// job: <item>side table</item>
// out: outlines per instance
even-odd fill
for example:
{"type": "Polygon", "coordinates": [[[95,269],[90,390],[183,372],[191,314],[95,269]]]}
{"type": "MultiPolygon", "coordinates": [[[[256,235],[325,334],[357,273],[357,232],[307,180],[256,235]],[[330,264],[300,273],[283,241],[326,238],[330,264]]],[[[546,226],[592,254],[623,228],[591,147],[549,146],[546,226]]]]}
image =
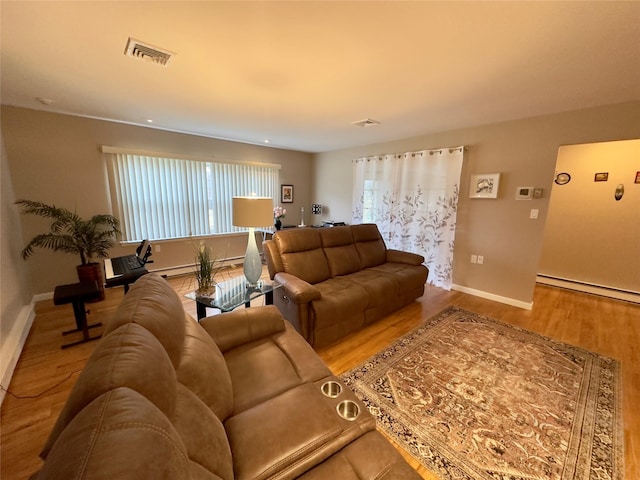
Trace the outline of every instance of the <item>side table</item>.
{"type": "Polygon", "coordinates": [[[266,305],[273,304],[273,292],[282,286],[276,282],[270,283],[260,280],[257,285],[250,287],[247,286],[247,282],[244,276],[240,276],[217,284],[215,292],[212,296],[200,296],[196,291],[185,294],[185,297],[190,299],[196,301],[197,319],[199,321],[206,316],[206,307],[215,308],[223,312],[231,311],[244,304],[245,308],[249,308],[250,302],[254,299],[264,296],[266,305]]]}
{"type": "Polygon", "coordinates": [[[100,292],[96,282],[88,282],[86,283],[79,283],[56,286],[54,292],[54,304],[57,305],[72,303],[76,325],[76,329],[65,331],[61,334],[65,335],[81,331],[84,335],[82,340],[60,346],[63,349],[100,338],[102,336],[89,337],[89,329],[103,325],[99,323],[88,325],[86,316],[85,301],[100,298],[100,292]]]}

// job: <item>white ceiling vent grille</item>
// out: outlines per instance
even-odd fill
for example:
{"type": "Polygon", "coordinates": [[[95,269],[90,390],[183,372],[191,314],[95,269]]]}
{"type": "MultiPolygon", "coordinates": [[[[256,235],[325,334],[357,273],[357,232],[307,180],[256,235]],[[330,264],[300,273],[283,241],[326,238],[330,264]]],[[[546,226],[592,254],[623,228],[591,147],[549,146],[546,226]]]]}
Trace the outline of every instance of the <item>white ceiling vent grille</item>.
{"type": "Polygon", "coordinates": [[[353,121],[352,125],[362,127],[368,127],[378,125],[380,124],[380,122],[369,118],[354,122],[353,121]]]}
{"type": "Polygon", "coordinates": [[[140,59],[161,65],[166,66],[172,57],[174,55],[170,52],[161,50],[156,47],[146,44],[132,38],[129,38],[125,50],[125,55],[140,59]]]}

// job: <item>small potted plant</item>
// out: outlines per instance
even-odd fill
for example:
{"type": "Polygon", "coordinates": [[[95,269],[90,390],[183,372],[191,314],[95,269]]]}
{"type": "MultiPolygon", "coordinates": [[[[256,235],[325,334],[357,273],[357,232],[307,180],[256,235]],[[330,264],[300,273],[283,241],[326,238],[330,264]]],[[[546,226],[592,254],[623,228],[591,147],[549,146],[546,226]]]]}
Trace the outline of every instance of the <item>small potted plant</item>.
{"type": "Polygon", "coordinates": [[[274,225],[276,229],[276,230],[280,230],[282,228],[282,224],[281,220],[285,217],[286,213],[286,209],[280,206],[276,206],[273,211],[274,219],[274,225]]]}
{"type": "Polygon", "coordinates": [[[99,263],[94,261],[95,258],[108,258],[108,251],[114,244],[115,239],[120,235],[119,222],[116,217],[106,214],[95,215],[87,220],[83,219],[73,211],[40,202],[27,200],[17,200],[16,204],[23,206],[23,213],[36,215],[51,220],[50,231],[36,236],[22,249],[21,256],[25,260],[33,254],[36,247],[45,248],[66,253],[76,254],[80,256],[81,264],[76,267],[80,282],[89,281],[97,281],[100,289],[100,299],[104,299],[104,282],[101,268],[99,263]]]}
{"type": "Polygon", "coordinates": [[[198,287],[196,292],[198,296],[210,296],[214,294],[217,283],[214,276],[219,272],[222,267],[222,261],[217,261],[211,250],[202,240],[195,248],[195,265],[194,274],[198,287]]]}

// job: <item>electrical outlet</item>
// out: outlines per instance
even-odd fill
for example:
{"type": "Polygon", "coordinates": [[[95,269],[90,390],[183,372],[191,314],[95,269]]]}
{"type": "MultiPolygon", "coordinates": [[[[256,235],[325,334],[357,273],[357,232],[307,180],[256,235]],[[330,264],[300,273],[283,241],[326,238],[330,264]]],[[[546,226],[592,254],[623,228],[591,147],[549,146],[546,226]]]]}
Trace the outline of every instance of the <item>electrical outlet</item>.
{"type": "Polygon", "coordinates": [[[538,219],[539,210],[537,209],[531,209],[530,214],[530,219],[538,219]]]}
{"type": "Polygon", "coordinates": [[[479,264],[483,264],[484,262],[484,257],[480,255],[478,255],[477,258],[477,263],[479,264]]]}
{"type": "Polygon", "coordinates": [[[476,255],[471,255],[471,263],[475,264],[478,263],[478,256],[476,255]]]}
{"type": "Polygon", "coordinates": [[[155,246],[155,252],[157,253],[161,252],[161,246],[157,244],[155,246]]]}

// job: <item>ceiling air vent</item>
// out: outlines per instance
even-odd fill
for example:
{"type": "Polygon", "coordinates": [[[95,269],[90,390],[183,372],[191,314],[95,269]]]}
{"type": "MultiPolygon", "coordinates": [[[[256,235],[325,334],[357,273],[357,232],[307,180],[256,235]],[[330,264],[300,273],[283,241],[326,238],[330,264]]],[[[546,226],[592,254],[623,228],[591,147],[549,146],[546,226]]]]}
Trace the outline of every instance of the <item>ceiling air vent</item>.
{"type": "Polygon", "coordinates": [[[166,66],[172,57],[174,55],[170,52],[164,51],[152,46],[141,42],[132,38],[129,38],[125,50],[125,55],[140,59],[161,65],[166,66]]]}
{"type": "Polygon", "coordinates": [[[366,119],[354,122],[351,124],[353,125],[361,127],[368,127],[378,125],[380,124],[380,122],[372,119],[366,119]]]}

